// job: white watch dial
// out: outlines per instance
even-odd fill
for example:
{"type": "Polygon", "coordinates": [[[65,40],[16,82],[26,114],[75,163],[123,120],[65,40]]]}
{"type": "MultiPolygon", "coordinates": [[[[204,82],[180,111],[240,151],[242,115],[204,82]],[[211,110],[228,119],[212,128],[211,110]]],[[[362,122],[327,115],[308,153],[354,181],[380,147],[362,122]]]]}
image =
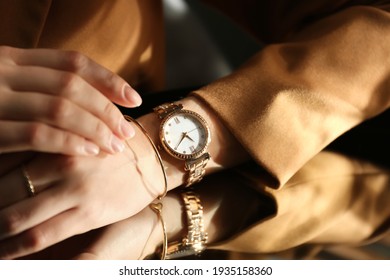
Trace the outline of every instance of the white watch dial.
{"type": "Polygon", "coordinates": [[[209,132],[202,118],[196,114],[190,111],[183,110],[180,112],[174,114],[166,119],[162,126],[163,140],[164,145],[175,155],[181,158],[189,158],[201,154],[207,146],[209,141],[209,132]]]}

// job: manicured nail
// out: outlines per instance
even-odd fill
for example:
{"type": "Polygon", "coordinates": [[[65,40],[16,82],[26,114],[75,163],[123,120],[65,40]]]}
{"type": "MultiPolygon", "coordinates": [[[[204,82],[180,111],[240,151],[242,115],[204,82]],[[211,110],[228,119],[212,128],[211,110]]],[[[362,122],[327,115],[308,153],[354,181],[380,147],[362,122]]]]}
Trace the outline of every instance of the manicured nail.
{"type": "Polygon", "coordinates": [[[132,103],[136,106],[140,106],[142,102],[142,100],[139,94],[132,88],[128,85],[124,86],[124,96],[126,100],[132,103]]]}
{"type": "Polygon", "coordinates": [[[121,152],[123,151],[125,147],[123,142],[115,136],[113,134],[111,141],[111,148],[113,152],[118,153],[116,152],[121,152]]]}
{"type": "Polygon", "coordinates": [[[90,142],[86,142],[84,148],[84,152],[88,155],[96,155],[98,154],[100,150],[98,146],[90,142]]]}
{"type": "Polygon", "coordinates": [[[120,127],[122,135],[127,138],[131,138],[135,135],[135,131],[133,127],[127,120],[123,118],[121,121],[120,127]]]}

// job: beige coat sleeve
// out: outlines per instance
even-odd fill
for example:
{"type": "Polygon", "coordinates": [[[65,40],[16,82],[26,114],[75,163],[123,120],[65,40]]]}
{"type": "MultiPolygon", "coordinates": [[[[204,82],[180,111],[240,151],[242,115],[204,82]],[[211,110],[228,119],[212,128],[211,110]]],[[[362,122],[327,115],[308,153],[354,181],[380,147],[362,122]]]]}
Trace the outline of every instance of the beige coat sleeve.
{"type": "Polygon", "coordinates": [[[388,201],[390,194],[390,174],[388,168],[374,165],[366,161],[322,150],[341,135],[364,121],[380,114],[390,107],[390,24],[389,1],[383,1],[376,6],[353,6],[359,1],[300,1],[276,0],[274,6],[266,1],[243,1],[246,5],[235,8],[233,1],[222,1],[214,0],[212,4],[224,11],[241,24],[254,35],[268,43],[261,51],[234,73],[193,93],[213,109],[252,157],[260,169],[239,169],[242,183],[241,187],[254,187],[260,196],[268,197],[273,202],[274,210],[269,216],[259,212],[257,221],[240,230],[232,237],[217,244],[213,244],[213,248],[254,253],[267,253],[280,251],[306,244],[361,244],[379,237],[389,230],[390,222],[390,207],[388,201]],[[253,18],[256,13],[261,14],[260,18],[253,18]]]}
{"type": "Polygon", "coordinates": [[[351,6],[316,20],[311,20],[310,24],[285,32],[283,37],[286,42],[269,44],[249,61],[234,73],[193,93],[204,100],[218,115],[264,171],[263,180],[271,186],[278,188],[283,185],[308,161],[339,136],[364,121],[386,110],[390,103],[390,15],[386,10],[368,6],[351,6]]]}
{"type": "MultiPolygon", "coordinates": [[[[355,246],[375,241],[390,231],[390,206],[388,202],[390,195],[390,170],[359,159],[332,152],[324,151],[318,154],[309,161],[280,189],[271,188],[261,182],[261,174],[255,174],[247,169],[239,169],[238,175],[226,174],[226,176],[234,176],[229,182],[241,182],[240,187],[254,188],[259,198],[260,203],[265,198],[272,203],[266,209],[273,209],[267,213],[259,211],[257,220],[251,224],[238,230],[233,236],[215,244],[210,244],[211,248],[238,252],[255,253],[274,253],[298,247],[304,245],[308,247],[312,246],[343,245],[355,246]]],[[[237,205],[232,205],[236,210],[240,211],[237,205]]]]}

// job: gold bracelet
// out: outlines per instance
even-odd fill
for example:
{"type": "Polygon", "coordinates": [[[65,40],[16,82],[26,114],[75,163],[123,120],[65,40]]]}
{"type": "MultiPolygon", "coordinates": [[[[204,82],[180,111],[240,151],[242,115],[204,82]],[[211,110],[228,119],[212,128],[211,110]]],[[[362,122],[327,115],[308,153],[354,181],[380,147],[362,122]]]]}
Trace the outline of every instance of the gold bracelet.
{"type": "Polygon", "coordinates": [[[193,191],[186,191],[181,194],[183,201],[185,209],[185,213],[187,222],[187,233],[181,241],[170,242],[167,246],[165,259],[174,259],[186,257],[194,255],[198,255],[203,252],[206,248],[208,238],[208,234],[205,230],[203,218],[203,207],[199,195],[193,191]]]}
{"type": "MultiPolygon", "coordinates": [[[[163,193],[156,198],[160,201],[166,196],[168,188],[166,171],[165,170],[162,159],[158,151],[158,150],[153,141],[147,132],[144,128],[138,121],[127,115],[124,116],[127,121],[135,123],[140,129],[144,134],[152,146],[156,156],[160,164],[162,171],[164,179],[164,188],[163,193]]],[[[162,216],[162,212],[163,204],[160,202],[156,203],[150,203],[149,206],[157,215],[158,218],[161,224],[163,231],[163,240],[162,249],[160,257],[161,260],[165,260],[168,243],[167,234],[165,223],[162,216]]],[[[126,143],[129,145],[127,142],[126,143]]]]}
{"type": "Polygon", "coordinates": [[[162,171],[164,179],[164,189],[162,194],[157,197],[158,200],[160,200],[166,196],[168,188],[167,177],[164,165],[162,159],[158,150],[153,141],[147,132],[144,128],[138,121],[127,115],[124,116],[127,121],[132,122],[137,125],[144,134],[152,146],[158,160],[160,164],[162,171]]]}
{"type": "Polygon", "coordinates": [[[149,204],[149,207],[157,214],[158,218],[160,221],[163,231],[163,242],[160,257],[161,260],[165,260],[166,258],[166,254],[168,245],[168,241],[166,227],[164,221],[162,217],[162,210],[163,206],[161,202],[157,203],[153,203],[149,204]]]}

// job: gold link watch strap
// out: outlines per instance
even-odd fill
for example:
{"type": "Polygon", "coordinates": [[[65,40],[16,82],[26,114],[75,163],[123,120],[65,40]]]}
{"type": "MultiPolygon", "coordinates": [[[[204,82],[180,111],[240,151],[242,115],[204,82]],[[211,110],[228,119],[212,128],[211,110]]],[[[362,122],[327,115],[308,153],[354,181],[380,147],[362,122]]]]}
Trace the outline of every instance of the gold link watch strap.
{"type": "Polygon", "coordinates": [[[203,177],[205,173],[205,168],[210,158],[210,157],[209,153],[205,153],[198,158],[190,160],[185,161],[185,171],[188,171],[188,175],[187,180],[185,187],[187,187],[202,180],[203,177]]]}
{"type": "Polygon", "coordinates": [[[200,200],[199,195],[192,191],[182,192],[182,197],[185,208],[186,219],[187,223],[188,229],[187,235],[183,238],[181,242],[173,242],[168,244],[168,248],[166,254],[166,259],[173,259],[180,258],[192,255],[198,255],[206,249],[206,245],[208,237],[207,233],[205,232],[203,218],[203,207],[200,200]]]}
{"type": "Polygon", "coordinates": [[[160,119],[164,119],[166,116],[175,111],[183,109],[183,108],[182,104],[169,103],[165,103],[158,106],[153,109],[157,114],[160,119]]]}

